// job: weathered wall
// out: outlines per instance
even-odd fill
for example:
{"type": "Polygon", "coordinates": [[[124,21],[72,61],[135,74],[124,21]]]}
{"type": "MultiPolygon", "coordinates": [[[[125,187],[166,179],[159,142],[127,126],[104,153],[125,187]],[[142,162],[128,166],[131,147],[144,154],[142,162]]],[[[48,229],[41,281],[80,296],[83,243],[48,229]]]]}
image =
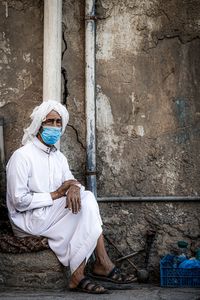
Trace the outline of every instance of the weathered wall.
{"type": "MultiPolygon", "coordinates": [[[[23,135],[23,128],[27,126],[30,121],[29,117],[34,107],[42,102],[42,75],[43,53],[43,1],[34,0],[30,1],[23,0],[9,1],[1,1],[0,6],[0,26],[1,30],[0,39],[0,67],[1,71],[0,86],[0,116],[4,117],[5,124],[4,128],[5,140],[6,162],[14,151],[21,145],[21,139],[23,135]]],[[[70,165],[76,177],[84,183],[85,159],[85,145],[84,96],[84,5],[83,1],[63,1],[63,49],[62,56],[63,60],[62,71],[62,97],[61,101],[66,105],[70,112],[70,119],[66,134],[63,137],[61,148],[65,154],[69,153],[69,159],[70,165]]]]}
{"type": "Polygon", "coordinates": [[[65,103],[70,113],[70,118],[65,135],[62,140],[62,144],[61,148],[64,154],[68,157],[70,166],[74,176],[84,184],[85,180],[85,125],[84,80],[84,65],[85,67],[84,58],[84,1],[63,1],[63,60],[62,64],[63,84],[63,103],[65,103]]]}
{"type": "MultiPolygon", "coordinates": [[[[0,1],[0,70],[1,74],[0,79],[0,117],[4,117],[4,138],[6,163],[13,151],[17,149],[21,144],[21,140],[23,133],[23,128],[28,125],[30,115],[34,106],[41,102],[42,92],[42,59],[43,37],[43,5],[42,1],[36,0],[31,1],[0,1]]],[[[7,219],[7,212],[5,208],[5,165],[0,164],[0,228],[0,232],[4,232],[10,230],[7,219]]]]}
{"type": "Polygon", "coordinates": [[[28,124],[30,115],[34,106],[41,102],[42,90],[42,59],[43,37],[43,5],[42,1],[34,0],[32,1],[1,1],[0,6],[0,26],[1,30],[0,37],[0,67],[1,71],[0,86],[0,116],[3,116],[5,120],[5,142],[6,158],[8,159],[13,151],[20,146],[24,126],[28,124]]]}
{"type": "MultiPolygon", "coordinates": [[[[200,108],[199,104],[200,62],[199,54],[200,48],[200,3],[196,1],[141,1],[137,0],[117,1],[99,0],[97,4],[97,14],[99,18],[97,24],[97,138],[98,192],[99,196],[152,195],[195,195],[200,193],[199,177],[200,173],[199,146],[199,126],[200,108]]],[[[151,273],[151,280],[159,280],[159,262],[161,255],[174,249],[178,240],[185,240],[189,242],[190,255],[194,255],[194,248],[200,245],[199,224],[199,203],[153,203],[100,204],[105,226],[105,232],[115,243],[125,255],[135,251],[139,253],[132,260],[140,267],[147,267],[151,273]],[[147,252],[147,238],[149,230],[154,232],[149,260],[145,263],[147,252]]],[[[109,246],[110,251],[116,252],[113,247],[109,246]]]]}
{"type": "Polygon", "coordinates": [[[199,69],[200,59],[199,55],[200,45],[199,35],[200,5],[199,1],[164,1],[160,0],[142,1],[137,0],[113,1],[102,0],[98,1],[97,12],[99,19],[97,23],[97,98],[98,184],[99,195],[194,195],[200,193],[199,176],[199,120],[200,116],[199,95],[200,73],[199,69]]]}
{"type": "MultiPolygon", "coordinates": [[[[152,203],[100,203],[100,207],[102,214],[104,226],[104,233],[119,249],[125,256],[136,251],[136,255],[130,259],[138,268],[147,269],[150,274],[150,281],[159,281],[159,264],[160,258],[165,254],[170,253],[177,253],[177,241],[183,240],[188,242],[188,254],[190,257],[195,255],[195,251],[200,245],[200,234],[199,230],[200,226],[200,205],[193,203],[152,203]]],[[[107,245],[110,253],[114,259],[121,257],[114,247],[109,242],[107,245]]],[[[133,272],[134,270],[132,266],[125,260],[120,266],[133,272]]]]}
{"type": "MultiPolygon", "coordinates": [[[[126,195],[195,194],[199,193],[199,142],[199,92],[198,85],[200,76],[198,51],[199,47],[199,1],[186,1],[182,3],[174,1],[114,1],[98,0],[97,5],[97,14],[99,18],[97,22],[97,141],[98,195],[126,195]]],[[[7,159],[20,144],[23,128],[28,122],[28,118],[33,107],[41,101],[42,93],[42,46],[43,24],[43,3],[39,1],[31,1],[31,5],[26,1],[3,1],[0,8],[1,18],[1,75],[0,113],[5,119],[5,146],[7,159]]],[[[63,89],[63,99],[70,112],[70,120],[67,132],[63,138],[62,150],[68,155],[71,167],[77,177],[84,182],[85,156],[84,76],[84,1],[63,1],[63,62],[62,67],[63,89]]]]}
{"type": "MultiPolygon", "coordinates": [[[[191,1],[137,0],[116,1],[98,0],[97,5],[97,65],[97,146],[98,196],[120,195],[195,195],[200,193],[199,176],[199,125],[200,107],[199,103],[200,63],[199,53],[200,49],[200,3],[196,0],[191,1]]],[[[5,137],[6,159],[19,146],[23,132],[22,128],[28,124],[28,119],[33,107],[42,101],[42,50],[43,28],[43,1],[10,1],[0,2],[0,25],[2,29],[0,37],[0,115],[5,117],[5,137]]],[[[193,244],[192,249],[199,243],[199,203],[151,203],[129,203],[100,204],[106,235],[112,238],[122,251],[127,254],[132,251],[138,251],[138,255],[133,259],[139,266],[145,267],[145,258],[147,230],[155,232],[148,265],[154,279],[157,272],[160,255],[172,249],[177,240],[184,239],[193,244]]],[[[68,157],[71,168],[77,178],[84,182],[85,162],[84,66],[84,1],[63,1],[63,21],[62,102],[66,104],[70,114],[70,120],[61,147],[63,151],[68,157]]],[[[109,250],[115,258],[116,252],[109,246],[109,250]]]]}

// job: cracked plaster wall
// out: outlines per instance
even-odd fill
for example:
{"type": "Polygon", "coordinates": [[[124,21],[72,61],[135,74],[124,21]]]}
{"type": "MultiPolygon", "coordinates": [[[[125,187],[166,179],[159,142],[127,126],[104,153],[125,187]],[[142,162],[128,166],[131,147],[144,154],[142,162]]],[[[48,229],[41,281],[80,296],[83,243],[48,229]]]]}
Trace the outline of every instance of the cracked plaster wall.
{"type": "MultiPolygon", "coordinates": [[[[99,18],[97,22],[97,137],[98,147],[97,155],[98,189],[99,195],[195,194],[199,192],[198,176],[199,164],[198,137],[199,108],[198,97],[199,70],[198,68],[199,28],[198,1],[184,1],[182,6],[179,1],[114,1],[98,0],[97,5],[97,14],[99,18]]],[[[0,113],[5,119],[5,144],[7,160],[20,143],[24,124],[28,125],[28,118],[33,107],[41,101],[42,89],[42,52],[43,6],[41,1],[32,1],[30,6],[27,1],[2,1],[0,10],[2,27],[1,38],[1,78],[0,113]]],[[[70,120],[67,132],[63,138],[62,149],[69,158],[70,164],[75,176],[84,181],[85,158],[84,74],[84,3],[80,1],[63,1],[63,51],[62,55],[63,93],[63,100],[70,112],[70,120]]]]}
{"type": "Polygon", "coordinates": [[[200,59],[198,54],[200,49],[200,15],[199,11],[200,5],[198,1],[163,1],[159,0],[143,1],[132,0],[122,1],[116,1],[98,0],[97,5],[97,14],[99,18],[97,23],[97,134],[98,150],[97,154],[98,174],[98,190],[100,195],[195,195],[200,193],[199,176],[199,118],[200,114],[199,107],[199,91],[200,73],[199,69],[200,59]]]}
{"type": "Polygon", "coordinates": [[[31,1],[0,1],[0,70],[1,74],[0,79],[0,117],[4,117],[4,136],[5,158],[5,163],[0,165],[0,229],[1,232],[11,231],[7,217],[7,212],[5,206],[5,191],[6,187],[5,176],[5,164],[13,152],[20,146],[23,133],[23,128],[28,125],[29,120],[29,116],[36,105],[40,103],[42,92],[42,66],[43,12],[43,7],[42,2],[38,0],[31,1]]]}
{"type": "Polygon", "coordinates": [[[84,58],[84,1],[74,1],[70,0],[68,1],[63,1],[63,55],[62,68],[64,72],[63,81],[63,101],[66,105],[70,113],[70,118],[66,133],[62,140],[61,148],[63,152],[68,158],[71,169],[75,177],[85,185],[85,114],[84,91],[84,65],[85,67],[84,58]]]}
{"type": "MultiPolygon", "coordinates": [[[[0,79],[0,117],[4,117],[4,134],[5,164],[13,152],[20,146],[23,133],[23,128],[29,124],[29,117],[34,107],[41,102],[42,94],[42,64],[43,32],[43,2],[38,0],[28,1],[9,1],[0,1],[0,70],[1,74],[0,79]]],[[[9,232],[10,228],[5,207],[5,189],[6,185],[5,178],[5,165],[0,164],[0,232],[9,232]]]]}
{"type": "MultiPolygon", "coordinates": [[[[200,73],[199,69],[200,61],[199,53],[200,49],[200,5],[199,1],[130,0],[122,1],[97,0],[97,7],[97,102],[97,176],[98,196],[153,195],[200,195],[199,177],[200,163],[199,139],[200,125],[199,121],[200,113],[199,97],[200,73]]],[[[111,238],[125,255],[132,252],[139,252],[132,260],[137,265],[143,268],[147,267],[151,274],[151,280],[159,280],[159,259],[165,253],[175,250],[177,241],[184,240],[189,242],[189,254],[194,256],[194,249],[200,244],[199,224],[199,203],[151,203],[126,203],[100,204],[103,217],[105,233],[111,238]],[[147,250],[147,235],[149,230],[155,233],[151,251],[147,250]],[[148,251],[149,259],[145,262],[148,251]]],[[[113,247],[108,246],[114,257],[118,256],[113,247]]],[[[126,261],[123,267],[131,267],[126,261]]]]}
{"type": "MultiPolygon", "coordinates": [[[[4,127],[6,162],[11,155],[21,144],[21,139],[23,135],[23,128],[27,126],[30,121],[29,117],[34,107],[42,102],[42,75],[43,53],[43,1],[36,0],[28,1],[23,0],[19,1],[13,1],[1,1],[0,6],[0,26],[1,30],[0,37],[0,68],[1,72],[0,85],[0,116],[4,117],[5,125],[4,127]]],[[[83,42],[84,28],[83,14],[84,10],[84,4],[77,1],[74,5],[73,1],[63,1],[63,20],[62,75],[62,97],[61,101],[65,104],[70,112],[70,120],[67,128],[67,132],[63,137],[61,148],[65,154],[70,153],[68,157],[72,170],[77,178],[84,183],[85,157],[84,94],[84,46],[83,42]],[[82,23],[79,22],[82,17],[82,23]]]]}
{"type": "MultiPolygon", "coordinates": [[[[146,1],[133,0],[119,1],[97,0],[97,71],[97,168],[98,196],[121,195],[192,195],[199,194],[199,90],[200,74],[199,67],[200,61],[199,57],[200,43],[199,39],[200,23],[199,2],[194,0],[174,1],[146,1]]],[[[1,71],[0,86],[0,115],[5,117],[5,137],[6,159],[20,144],[23,127],[28,124],[28,118],[34,106],[40,103],[42,95],[42,46],[43,24],[43,1],[10,1],[0,2],[1,29],[0,40],[0,65],[1,71]]],[[[146,236],[147,230],[155,230],[155,237],[150,254],[148,265],[153,280],[158,279],[159,256],[173,248],[177,240],[184,239],[192,245],[190,253],[199,242],[199,203],[173,203],[114,203],[100,205],[106,235],[112,238],[125,254],[138,250],[138,255],[132,260],[141,267],[145,267],[146,236]]],[[[84,1],[71,1],[63,1],[63,6],[62,99],[70,112],[70,121],[61,146],[62,150],[68,157],[71,168],[76,177],[84,183],[85,159],[84,71],[84,1]]],[[[115,257],[115,251],[109,246],[110,253],[115,257]]]]}
{"type": "Polygon", "coordinates": [[[6,159],[8,159],[13,151],[20,146],[24,126],[28,124],[30,115],[33,108],[41,101],[42,89],[42,67],[43,13],[43,6],[41,1],[33,0],[35,1],[1,1],[0,6],[0,67],[1,71],[0,86],[0,116],[3,116],[5,121],[4,131],[5,135],[5,143],[6,159]]]}

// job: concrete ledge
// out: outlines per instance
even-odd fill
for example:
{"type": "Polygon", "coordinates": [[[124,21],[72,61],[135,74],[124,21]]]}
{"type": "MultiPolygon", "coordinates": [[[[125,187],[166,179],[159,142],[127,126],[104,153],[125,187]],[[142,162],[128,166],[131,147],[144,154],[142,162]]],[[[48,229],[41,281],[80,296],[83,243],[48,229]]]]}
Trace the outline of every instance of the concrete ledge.
{"type": "Polygon", "coordinates": [[[48,289],[57,289],[66,288],[68,283],[69,273],[66,268],[62,266],[54,254],[51,250],[46,250],[44,251],[30,253],[14,254],[0,253],[0,287],[16,287],[48,289]]]}

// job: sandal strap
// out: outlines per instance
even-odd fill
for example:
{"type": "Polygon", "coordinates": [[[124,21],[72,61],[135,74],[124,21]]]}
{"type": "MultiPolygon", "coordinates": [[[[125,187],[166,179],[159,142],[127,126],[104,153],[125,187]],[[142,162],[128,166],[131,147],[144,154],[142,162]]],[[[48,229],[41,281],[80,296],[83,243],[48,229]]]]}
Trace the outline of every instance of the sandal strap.
{"type": "Polygon", "coordinates": [[[78,283],[77,288],[85,288],[85,286],[89,283],[91,283],[91,280],[87,277],[85,277],[78,283]]]}
{"type": "Polygon", "coordinates": [[[77,287],[78,288],[79,288],[90,291],[97,291],[98,289],[99,288],[103,288],[101,289],[106,290],[103,286],[96,283],[89,278],[88,277],[84,277],[79,283],[77,287]]]}
{"type": "Polygon", "coordinates": [[[94,283],[91,282],[91,284],[94,286],[90,289],[93,291],[97,291],[99,287],[101,289],[102,287],[104,291],[106,289],[102,286],[98,284],[94,283]]]}
{"type": "Polygon", "coordinates": [[[121,277],[121,271],[116,267],[114,267],[111,271],[107,276],[107,277],[112,278],[115,276],[113,275],[120,275],[121,277]]]}
{"type": "Polygon", "coordinates": [[[134,275],[132,276],[127,275],[123,274],[122,274],[121,270],[116,267],[115,266],[107,276],[108,278],[118,281],[118,283],[124,282],[135,281],[137,280],[134,275]],[[130,278],[131,276],[131,280],[130,278]]]}

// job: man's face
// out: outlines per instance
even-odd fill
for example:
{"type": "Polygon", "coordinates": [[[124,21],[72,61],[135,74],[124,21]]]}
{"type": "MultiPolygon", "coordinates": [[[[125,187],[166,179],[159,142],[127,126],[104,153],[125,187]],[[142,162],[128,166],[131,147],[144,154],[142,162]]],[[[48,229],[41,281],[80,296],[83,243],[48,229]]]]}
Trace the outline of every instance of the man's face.
{"type": "Polygon", "coordinates": [[[47,126],[62,127],[62,121],[61,117],[56,111],[52,110],[48,115],[47,113],[46,119],[42,124],[42,125],[47,126]]]}
{"type": "Polygon", "coordinates": [[[44,121],[43,121],[38,134],[37,136],[40,141],[46,145],[53,145],[60,139],[62,127],[62,121],[61,117],[56,111],[52,110],[46,117],[44,121]]]}

